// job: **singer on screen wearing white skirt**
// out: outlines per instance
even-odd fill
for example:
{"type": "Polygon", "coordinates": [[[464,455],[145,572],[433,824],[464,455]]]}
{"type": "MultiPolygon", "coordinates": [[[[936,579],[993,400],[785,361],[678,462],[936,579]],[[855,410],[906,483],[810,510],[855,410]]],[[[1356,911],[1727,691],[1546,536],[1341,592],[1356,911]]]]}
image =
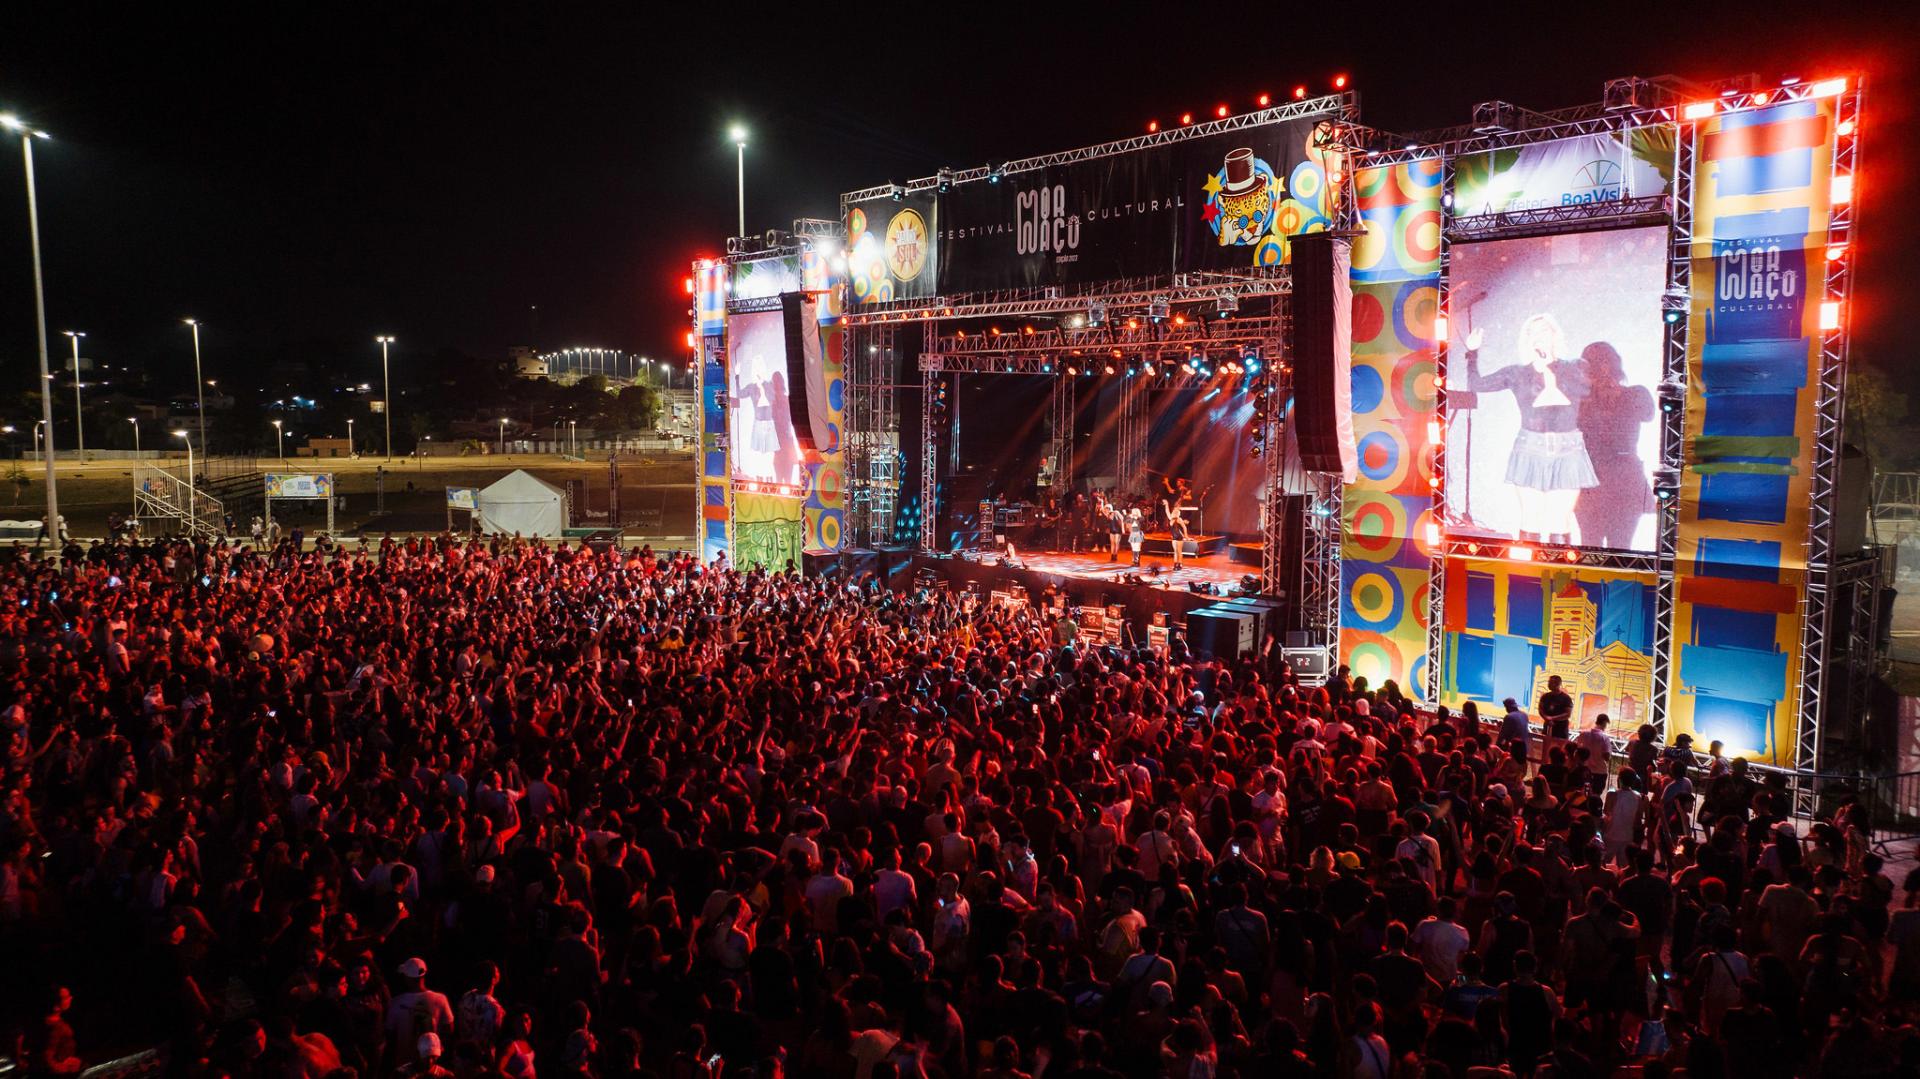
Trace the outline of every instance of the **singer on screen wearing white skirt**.
{"type": "Polygon", "coordinates": [[[1581,362],[1565,358],[1564,334],[1552,316],[1544,313],[1528,317],[1519,329],[1518,346],[1521,361],[1484,376],[1479,372],[1478,358],[1485,331],[1476,328],[1467,333],[1467,388],[1479,393],[1513,392],[1521,421],[1505,470],[1505,482],[1528,492],[1524,513],[1537,529],[1513,529],[1514,539],[1534,538],[1542,542],[1579,544],[1581,531],[1574,510],[1581,492],[1599,484],[1579,426],[1580,408],[1591,387],[1581,362]]]}

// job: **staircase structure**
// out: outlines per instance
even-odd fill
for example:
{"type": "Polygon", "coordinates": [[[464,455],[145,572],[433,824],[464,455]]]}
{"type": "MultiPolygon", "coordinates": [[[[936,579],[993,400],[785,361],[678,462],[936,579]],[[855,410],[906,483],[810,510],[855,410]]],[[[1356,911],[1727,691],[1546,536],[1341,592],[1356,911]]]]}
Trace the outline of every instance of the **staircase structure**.
{"type": "Polygon", "coordinates": [[[169,469],[150,466],[135,468],[133,479],[136,513],[144,529],[164,534],[182,534],[194,539],[214,540],[223,537],[225,508],[222,503],[169,469]],[[159,521],[158,529],[151,529],[147,522],[159,521]]]}

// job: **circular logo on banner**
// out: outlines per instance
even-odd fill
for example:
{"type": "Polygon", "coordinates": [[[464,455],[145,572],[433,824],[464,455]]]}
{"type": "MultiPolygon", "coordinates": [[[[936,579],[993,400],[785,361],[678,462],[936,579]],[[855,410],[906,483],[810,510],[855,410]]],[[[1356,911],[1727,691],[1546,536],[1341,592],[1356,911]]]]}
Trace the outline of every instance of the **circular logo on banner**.
{"type": "Polygon", "coordinates": [[[887,227],[885,235],[885,248],[888,267],[894,278],[901,281],[910,281],[917,277],[925,267],[928,255],[929,240],[926,222],[916,210],[904,209],[894,215],[887,227]]]}

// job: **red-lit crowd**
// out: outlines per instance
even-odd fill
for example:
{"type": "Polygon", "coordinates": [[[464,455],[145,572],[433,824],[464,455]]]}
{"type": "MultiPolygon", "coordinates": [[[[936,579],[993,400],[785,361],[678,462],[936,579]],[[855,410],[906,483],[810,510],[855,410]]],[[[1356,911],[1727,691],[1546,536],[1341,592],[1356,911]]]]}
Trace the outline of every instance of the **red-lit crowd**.
{"type": "Polygon", "coordinates": [[[1797,819],[1784,781],[1712,755],[1570,719],[1560,688],[1484,727],[1477,715],[1415,710],[1398,688],[1337,673],[1323,688],[1298,685],[1274,649],[1222,663],[1088,643],[1067,614],[983,609],[961,593],[739,571],[648,551],[440,538],[354,551],[173,544],[70,546],[61,568],[24,550],[0,552],[0,1051],[29,1075],[65,1075],[127,1055],[184,1076],[658,1076],[664,1079],[1210,1079],[1228,1077],[1911,1075],[1920,1067],[1920,1035],[1906,1023],[1920,983],[1920,881],[1895,885],[1846,799],[1797,819]]]}

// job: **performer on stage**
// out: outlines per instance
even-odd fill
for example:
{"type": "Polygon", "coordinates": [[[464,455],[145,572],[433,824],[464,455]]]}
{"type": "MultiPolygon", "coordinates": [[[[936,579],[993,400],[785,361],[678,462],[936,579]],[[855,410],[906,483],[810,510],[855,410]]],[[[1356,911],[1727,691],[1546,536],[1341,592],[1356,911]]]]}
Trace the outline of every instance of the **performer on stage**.
{"type": "Polygon", "coordinates": [[[1169,528],[1173,567],[1177,571],[1183,567],[1184,547],[1189,534],[1184,515],[1179,511],[1182,507],[1177,506],[1169,508],[1169,528]]]}
{"type": "Polygon", "coordinates": [[[1109,562],[1117,562],[1119,553],[1122,534],[1126,531],[1127,519],[1119,505],[1102,497],[1100,505],[1100,513],[1105,520],[1108,536],[1110,555],[1109,562]]]}
{"type": "Polygon", "coordinates": [[[1525,512],[1541,524],[1535,533],[1515,529],[1516,539],[1532,534],[1544,542],[1580,543],[1580,527],[1573,510],[1582,490],[1599,485],[1579,427],[1580,403],[1589,393],[1589,380],[1580,361],[1565,359],[1563,332],[1550,314],[1531,315],[1521,326],[1518,345],[1522,361],[1485,376],[1479,373],[1478,357],[1485,331],[1474,327],[1467,336],[1467,388],[1480,393],[1513,391],[1520,413],[1520,425],[1505,470],[1505,481],[1532,494],[1525,512]]]}
{"type": "Polygon", "coordinates": [[[1128,539],[1132,552],[1132,566],[1137,567],[1141,564],[1141,558],[1145,535],[1143,515],[1137,506],[1127,512],[1128,539]]]}

